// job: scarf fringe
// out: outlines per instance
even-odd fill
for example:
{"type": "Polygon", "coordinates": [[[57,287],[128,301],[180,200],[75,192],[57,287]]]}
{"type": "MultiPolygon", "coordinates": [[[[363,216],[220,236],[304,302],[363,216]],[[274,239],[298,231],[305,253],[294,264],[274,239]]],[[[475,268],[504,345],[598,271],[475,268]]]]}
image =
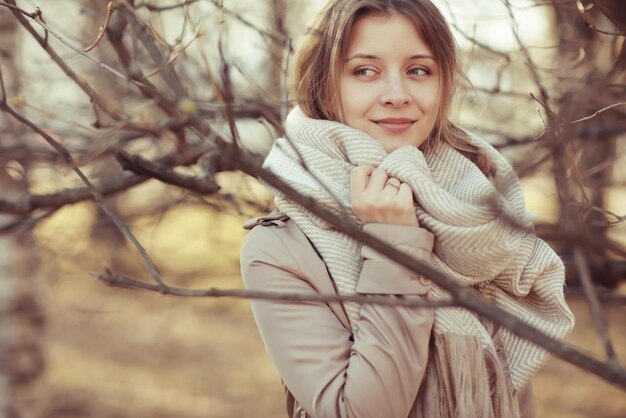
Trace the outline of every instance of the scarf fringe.
{"type": "Polygon", "coordinates": [[[519,418],[520,414],[516,392],[511,382],[506,362],[501,359],[503,352],[496,347],[497,353],[484,349],[477,337],[454,334],[437,334],[433,333],[430,342],[429,358],[425,374],[409,418],[519,418]]]}

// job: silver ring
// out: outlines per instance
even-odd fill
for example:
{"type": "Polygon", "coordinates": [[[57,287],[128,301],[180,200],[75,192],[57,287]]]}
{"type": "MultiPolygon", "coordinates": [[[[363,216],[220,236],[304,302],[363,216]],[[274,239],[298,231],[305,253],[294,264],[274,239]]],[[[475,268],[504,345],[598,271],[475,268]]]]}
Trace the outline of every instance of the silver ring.
{"type": "Polygon", "coordinates": [[[391,177],[392,178],[388,178],[385,185],[389,185],[399,190],[400,188],[401,183],[397,178],[391,177]]]}

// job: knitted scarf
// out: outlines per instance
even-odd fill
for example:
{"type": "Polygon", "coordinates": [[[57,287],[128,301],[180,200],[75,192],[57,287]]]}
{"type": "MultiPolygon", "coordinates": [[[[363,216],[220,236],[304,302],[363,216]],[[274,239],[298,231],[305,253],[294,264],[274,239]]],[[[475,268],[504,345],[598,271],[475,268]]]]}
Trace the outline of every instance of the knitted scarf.
{"type": "MultiPolygon", "coordinates": [[[[384,169],[388,174],[410,185],[414,193],[418,223],[436,236],[430,265],[465,286],[472,286],[491,302],[552,337],[561,338],[573,328],[574,318],[563,298],[564,270],[562,262],[546,243],[536,237],[530,217],[526,214],[522,190],[513,169],[496,150],[480,138],[467,134],[471,144],[479,148],[495,167],[495,175],[490,179],[470,160],[443,141],[432,146],[425,153],[413,146],[404,146],[388,154],[380,143],[363,132],[337,122],[307,118],[297,106],[289,113],[285,126],[287,136],[276,141],[264,165],[298,191],[315,199],[333,212],[347,214],[354,222],[360,222],[350,208],[350,170],[356,165],[368,165],[384,169]]],[[[435,313],[427,369],[410,417],[470,417],[475,418],[516,417],[519,413],[515,395],[546,360],[546,351],[463,308],[438,308],[435,313]]],[[[279,210],[289,216],[312,242],[324,261],[340,295],[354,294],[362,265],[361,244],[341,233],[270,187],[279,210]]],[[[360,305],[349,301],[343,305],[354,328],[359,317],[360,305]]],[[[433,285],[428,297],[434,300],[451,299],[446,291],[433,285]]]]}

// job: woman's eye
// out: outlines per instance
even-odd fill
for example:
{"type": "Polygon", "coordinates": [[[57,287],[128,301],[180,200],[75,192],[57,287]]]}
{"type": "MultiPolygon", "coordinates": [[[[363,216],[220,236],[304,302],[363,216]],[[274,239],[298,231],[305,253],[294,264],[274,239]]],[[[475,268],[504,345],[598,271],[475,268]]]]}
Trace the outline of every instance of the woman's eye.
{"type": "Polygon", "coordinates": [[[427,70],[427,69],[419,67],[416,67],[409,69],[407,73],[410,75],[418,76],[427,75],[431,73],[427,70]]]}
{"type": "Polygon", "coordinates": [[[370,77],[375,75],[375,71],[373,69],[369,68],[357,68],[354,72],[354,76],[370,77]]]}

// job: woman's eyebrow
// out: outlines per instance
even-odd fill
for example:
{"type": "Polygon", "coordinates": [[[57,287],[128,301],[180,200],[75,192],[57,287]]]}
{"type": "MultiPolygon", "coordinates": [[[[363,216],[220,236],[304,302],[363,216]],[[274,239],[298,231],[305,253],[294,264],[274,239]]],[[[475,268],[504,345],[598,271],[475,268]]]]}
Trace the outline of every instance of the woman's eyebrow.
{"type": "MultiPolygon", "coordinates": [[[[346,59],[346,62],[355,59],[363,59],[382,60],[381,58],[375,55],[360,53],[358,53],[353,55],[346,59]]],[[[407,58],[408,60],[421,59],[429,59],[434,61],[435,60],[433,56],[428,54],[416,54],[407,58]]]]}

